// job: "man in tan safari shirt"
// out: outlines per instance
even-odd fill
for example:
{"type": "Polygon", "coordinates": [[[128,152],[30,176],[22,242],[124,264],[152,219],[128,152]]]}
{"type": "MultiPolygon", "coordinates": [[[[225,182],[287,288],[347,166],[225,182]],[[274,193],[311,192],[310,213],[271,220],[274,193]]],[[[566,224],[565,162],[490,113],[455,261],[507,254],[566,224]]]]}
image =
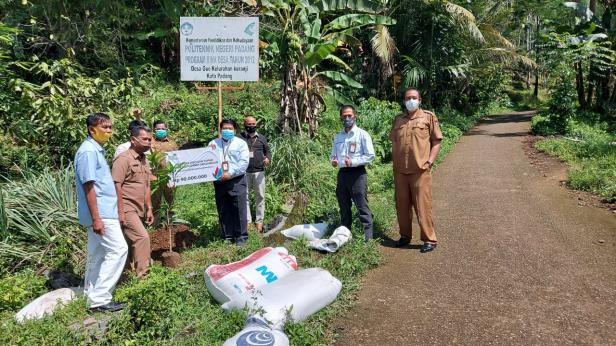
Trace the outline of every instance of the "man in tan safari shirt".
{"type": "Polygon", "coordinates": [[[112,177],[115,185],[118,202],[118,208],[119,220],[125,237],[129,245],[131,266],[139,279],[148,273],[149,268],[151,251],[150,246],[150,237],[143,223],[152,224],[153,220],[150,186],[150,168],[145,153],[150,149],[152,140],[150,130],[143,126],[132,127],[130,136],[131,145],[128,150],[122,153],[113,160],[112,177]]]}
{"type": "Polygon", "coordinates": [[[437,117],[431,112],[419,108],[421,101],[421,95],[417,89],[407,89],[404,94],[404,103],[406,111],[395,118],[390,135],[393,147],[392,151],[397,217],[400,230],[400,238],[397,243],[396,247],[404,247],[411,243],[412,231],[412,207],[417,215],[421,233],[421,239],[424,243],[421,249],[422,254],[436,249],[437,240],[432,217],[432,184],[431,169],[434,161],[439,153],[442,137],[437,117]]]}
{"type": "MultiPolygon", "coordinates": [[[[163,158],[161,162],[161,167],[166,167],[166,161],[164,158],[164,153],[178,150],[178,145],[173,139],[169,138],[169,131],[166,124],[163,120],[156,120],[153,124],[153,140],[151,150],[153,152],[158,152],[163,153],[163,158]]],[[[160,221],[160,214],[161,216],[160,208],[163,196],[168,206],[173,204],[173,187],[171,184],[163,186],[153,193],[152,198],[155,223],[157,225],[160,221]]],[[[156,175],[156,170],[152,173],[156,175]]],[[[157,167],[153,167],[154,171],[157,167]]]]}

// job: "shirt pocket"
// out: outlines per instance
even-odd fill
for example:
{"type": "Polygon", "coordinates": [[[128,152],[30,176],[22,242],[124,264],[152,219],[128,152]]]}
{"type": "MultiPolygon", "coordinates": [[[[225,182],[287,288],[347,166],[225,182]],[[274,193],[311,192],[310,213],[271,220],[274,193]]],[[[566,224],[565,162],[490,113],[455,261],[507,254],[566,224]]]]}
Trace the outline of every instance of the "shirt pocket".
{"type": "Polygon", "coordinates": [[[147,172],[146,168],[140,165],[132,165],[130,166],[131,176],[132,176],[134,181],[145,183],[147,178],[147,172]]]}
{"type": "Polygon", "coordinates": [[[413,133],[413,134],[422,139],[425,139],[429,137],[429,124],[425,122],[419,122],[415,124],[414,124],[412,129],[413,133]]]}

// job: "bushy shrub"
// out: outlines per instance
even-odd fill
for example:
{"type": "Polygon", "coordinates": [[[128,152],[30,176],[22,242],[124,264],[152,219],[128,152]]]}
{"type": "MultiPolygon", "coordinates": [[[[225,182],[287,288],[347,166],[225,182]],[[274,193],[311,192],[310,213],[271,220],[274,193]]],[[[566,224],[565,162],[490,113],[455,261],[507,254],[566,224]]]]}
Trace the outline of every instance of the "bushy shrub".
{"type": "Polygon", "coordinates": [[[13,311],[21,308],[46,291],[45,285],[47,280],[45,277],[38,275],[30,270],[25,270],[12,275],[8,275],[0,279],[0,311],[13,311]]]}
{"type": "Polygon", "coordinates": [[[112,333],[132,337],[139,340],[152,340],[158,338],[167,338],[172,335],[173,328],[177,322],[176,318],[184,307],[186,291],[188,284],[185,278],[175,272],[158,267],[153,267],[146,279],[133,282],[124,288],[116,291],[115,299],[128,302],[127,308],[123,311],[122,319],[114,322],[112,333]]]}
{"type": "Polygon", "coordinates": [[[562,133],[562,129],[560,125],[557,125],[557,122],[553,122],[553,118],[550,117],[550,113],[545,112],[534,116],[531,121],[531,130],[534,135],[548,136],[556,135],[562,133]]]}
{"type": "Polygon", "coordinates": [[[377,157],[386,162],[391,160],[392,144],[389,135],[393,121],[397,115],[401,114],[401,108],[398,103],[379,100],[372,97],[361,103],[357,111],[358,115],[358,125],[367,131],[371,135],[375,151],[377,157]]]}

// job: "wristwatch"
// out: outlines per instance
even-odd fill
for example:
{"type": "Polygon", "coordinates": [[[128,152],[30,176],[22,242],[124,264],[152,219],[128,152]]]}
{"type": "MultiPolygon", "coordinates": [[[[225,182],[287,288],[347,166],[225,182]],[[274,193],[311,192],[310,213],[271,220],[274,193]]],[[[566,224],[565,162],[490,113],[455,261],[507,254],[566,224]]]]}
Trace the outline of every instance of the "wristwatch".
{"type": "Polygon", "coordinates": [[[425,162],[428,163],[430,169],[431,167],[432,169],[433,162],[429,160],[425,162]]]}

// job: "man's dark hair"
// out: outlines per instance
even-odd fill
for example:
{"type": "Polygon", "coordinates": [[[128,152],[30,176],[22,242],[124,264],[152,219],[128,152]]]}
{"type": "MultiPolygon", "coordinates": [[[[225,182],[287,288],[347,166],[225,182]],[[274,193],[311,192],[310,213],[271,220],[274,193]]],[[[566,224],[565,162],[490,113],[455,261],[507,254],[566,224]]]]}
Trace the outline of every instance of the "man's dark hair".
{"type": "Polygon", "coordinates": [[[420,100],[422,97],[421,93],[417,88],[411,87],[413,88],[407,88],[402,94],[402,98],[403,100],[407,92],[412,91],[416,91],[418,93],[420,100]]]}
{"type": "Polygon", "coordinates": [[[354,115],[356,115],[356,110],[354,106],[350,105],[343,105],[340,109],[340,115],[342,115],[343,111],[348,110],[346,109],[350,109],[352,110],[354,115]]]}
{"type": "Polygon", "coordinates": [[[231,124],[235,130],[236,128],[237,130],[237,124],[235,120],[231,119],[223,119],[220,124],[221,129],[224,124],[231,124]]]}
{"type": "Polygon", "coordinates": [[[153,122],[153,126],[151,127],[155,128],[157,125],[162,124],[166,126],[167,126],[165,122],[166,121],[161,120],[157,120],[153,122]]]}
{"type": "Polygon", "coordinates": [[[133,137],[138,137],[141,133],[141,131],[146,131],[147,133],[151,133],[151,130],[146,126],[137,126],[130,128],[130,136],[133,137]]]}
{"type": "Polygon", "coordinates": [[[97,126],[99,124],[103,122],[109,121],[111,120],[109,116],[107,114],[103,113],[93,113],[88,115],[86,119],[86,123],[87,127],[93,126],[97,126]]]}
{"type": "Polygon", "coordinates": [[[129,133],[133,127],[139,127],[137,126],[147,127],[146,123],[144,121],[140,120],[133,120],[129,123],[128,128],[129,133]]]}
{"type": "Polygon", "coordinates": [[[93,113],[88,115],[86,119],[86,124],[88,129],[88,133],[89,133],[89,129],[90,127],[94,127],[104,122],[110,121],[111,119],[108,114],[97,112],[99,113],[93,113]]]}

